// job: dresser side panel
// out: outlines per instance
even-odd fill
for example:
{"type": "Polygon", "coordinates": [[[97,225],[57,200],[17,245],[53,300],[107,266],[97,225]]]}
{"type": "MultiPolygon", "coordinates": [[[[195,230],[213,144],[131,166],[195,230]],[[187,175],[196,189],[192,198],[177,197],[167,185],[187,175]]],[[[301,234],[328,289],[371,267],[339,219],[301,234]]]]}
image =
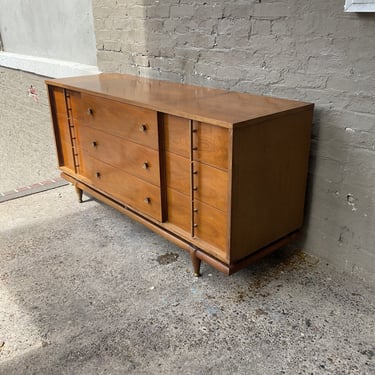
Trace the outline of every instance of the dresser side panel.
{"type": "Polygon", "coordinates": [[[231,251],[230,260],[232,264],[301,227],[303,223],[304,205],[311,130],[312,110],[305,110],[268,121],[239,128],[234,131],[232,190],[231,235],[231,251]]]}
{"type": "Polygon", "coordinates": [[[56,148],[58,159],[59,167],[65,167],[74,174],[74,162],[72,141],[70,136],[68,115],[65,96],[65,90],[59,87],[48,85],[49,100],[50,104],[53,126],[56,148]]]}

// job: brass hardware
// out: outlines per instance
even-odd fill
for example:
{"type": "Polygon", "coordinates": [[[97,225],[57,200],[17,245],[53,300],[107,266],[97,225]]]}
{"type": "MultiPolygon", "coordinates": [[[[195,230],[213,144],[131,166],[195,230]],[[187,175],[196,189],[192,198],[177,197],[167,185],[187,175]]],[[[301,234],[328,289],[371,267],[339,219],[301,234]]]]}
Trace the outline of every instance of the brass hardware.
{"type": "Polygon", "coordinates": [[[100,178],[101,176],[100,172],[96,172],[95,175],[96,178],[100,178]]]}
{"type": "Polygon", "coordinates": [[[193,171],[193,174],[196,175],[198,174],[198,171],[193,171]]]}
{"type": "Polygon", "coordinates": [[[198,147],[193,147],[192,149],[193,151],[197,151],[198,149],[198,147]]]}
{"type": "Polygon", "coordinates": [[[193,187],[193,191],[197,191],[198,189],[198,187],[193,187]]]}
{"type": "Polygon", "coordinates": [[[94,112],[92,108],[88,108],[87,111],[87,112],[89,115],[93,115],[94,112]]]}
{"type": "Polygon", "coordinates": [[[91,143],[92,147],[97,147],[97,142],[96,141],[92,141],[91,143]]]}
{"type": "Polygon", "coordinates": [[[198,224],[195,224],[193,225],[195,229],[196,228],[198,227],[198,224]]]}
{"type": "Polygon", "coordinates": [[[143,132],[146,132],[147,131],[147,127],[146,124],[142,124],[141,126],[140,124],[139,130],[143,132]]]}
{"type": "Polygon", "coordinates": [[[142,168],[146,170],[150,167],[148,162],[144,162],[142,168]]]}
{"type": "Polygon", "coordinates": [[[146,204],[150,204],[151,202],[151,198],[150,197],[146,197],[144,200],[144,201],[146,204]]]}
{"type": "Polygon", "coordinates": [[[199,210],[195,208],[193,211],[195,212],[193,213],[197,213],[198,211],[199,210]]]}
{"type": "Polygon", "coordinates": [[[192,132],[195,133],[199,130],[197,129],[193,129],[192,132]]]}

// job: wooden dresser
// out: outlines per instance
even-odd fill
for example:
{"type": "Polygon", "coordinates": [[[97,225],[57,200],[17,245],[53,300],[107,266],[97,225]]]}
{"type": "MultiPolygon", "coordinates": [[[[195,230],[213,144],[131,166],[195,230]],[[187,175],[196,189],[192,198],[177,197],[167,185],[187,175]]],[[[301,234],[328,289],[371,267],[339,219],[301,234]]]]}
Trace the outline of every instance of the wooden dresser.
{"type": "Polygon", "coordinates": [[[304,206],[313,104],[281,99],[153,80],[121,74],[103,74],[99,75],[45,81],[48,87],[59,164],[63,177],[75,185],[81,202],[83,190],[114,207],[190,252],[195,273],[199,275],[201,260],[228,274],[232,273],[293,240],[303,222],[304,206]]]}

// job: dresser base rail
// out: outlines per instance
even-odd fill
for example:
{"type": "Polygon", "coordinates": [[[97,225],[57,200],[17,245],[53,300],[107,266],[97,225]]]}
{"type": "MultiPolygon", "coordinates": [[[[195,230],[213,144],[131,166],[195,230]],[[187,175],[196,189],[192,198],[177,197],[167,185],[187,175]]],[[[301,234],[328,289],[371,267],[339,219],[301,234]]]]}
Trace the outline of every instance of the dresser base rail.
{"type": "Polygon", "coordinates": [[[262,248],[256,252],[241,260],[233,264],[229,265],[223,263],[189,242],[147,218],[135,212],[130,208],[122,204],[103,194],[63,172],[60,176],[73,184],[78,195],[79,202],[82,202],[82,192],[84,191],[100,201],[105,203],[144,225],[150,229],[181,248],[189,252],[191,257],[194,275],[198,277],[201,276],[200,271],[201,261],[204,262],[227,275],[230,275],[258,261],[263,257],[268,255],[298,238],[299,234],[299,229],[270,244],[262,248]]]}

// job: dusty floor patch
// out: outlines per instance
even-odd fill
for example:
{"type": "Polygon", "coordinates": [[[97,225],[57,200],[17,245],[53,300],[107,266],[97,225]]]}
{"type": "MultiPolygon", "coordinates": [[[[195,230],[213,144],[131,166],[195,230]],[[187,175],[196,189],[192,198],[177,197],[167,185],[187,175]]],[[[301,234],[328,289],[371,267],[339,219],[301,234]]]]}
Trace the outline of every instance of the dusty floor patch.
{"type": "Polygon", "coordinates": [[[112,209],[93,200],[78,204],[74,190],[69,186],[0,204],[0,296],[4,296],[0,316],[1,332],[0,339],[6,343],[0,353],[0,374],[14,375],[43,374],[49,375],[126,374],[200,374],[204,375],[231,374],[271,375],[278,374],[374,374],[375,328],[374,317],[375,287],[338,271],[326,264],[292,249],[284,249],[229,277],[202,263],[202,278],[195,278],[192,274],[189,254],[112,209]]]}
{"type": "Polygon", "coordinates": [[[157,262],[161,265],[166,265],[171,263],[176,262],[179,256],[177,253],[168,253],[161,255],[157,257],[157,262]]]}

